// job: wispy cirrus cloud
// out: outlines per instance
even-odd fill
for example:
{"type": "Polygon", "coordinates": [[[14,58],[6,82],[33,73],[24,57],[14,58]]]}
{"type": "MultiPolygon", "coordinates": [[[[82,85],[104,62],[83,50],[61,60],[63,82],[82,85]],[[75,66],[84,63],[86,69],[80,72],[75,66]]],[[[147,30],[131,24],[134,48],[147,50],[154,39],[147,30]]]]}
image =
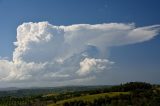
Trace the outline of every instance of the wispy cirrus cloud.
{"type": "Polygon", "coordinates": [[[58,26],[52,25],[47,22],[43,22],[35,23],[30,22],[28,23],[24,23],[17,28],[17,41],[13,43],[16,47],[13,53],[13,61],[8,61],[7,59],[1,58],[0,63],[0,81],[17,82],[24,82],[26,83],[31,81],[33,82],[46,81],[50,81],[58,83],[62,83],[66,81],[71,82],[76,81],[78,82],[91,79],[95,79],[97,74],[100,74],[110,69],[114,62],[108,59],[107,53],[109,52],[105,49],[115,46],[119,46],[137,43],[143,42],[151,39],[155,37],[159,33],[160,29],[160,25],[156,25],[140,27],[135,27],[135,24],[115,23],[108,23],[91,25],[89,24],[78,24],[66,26],[58,26]]]}

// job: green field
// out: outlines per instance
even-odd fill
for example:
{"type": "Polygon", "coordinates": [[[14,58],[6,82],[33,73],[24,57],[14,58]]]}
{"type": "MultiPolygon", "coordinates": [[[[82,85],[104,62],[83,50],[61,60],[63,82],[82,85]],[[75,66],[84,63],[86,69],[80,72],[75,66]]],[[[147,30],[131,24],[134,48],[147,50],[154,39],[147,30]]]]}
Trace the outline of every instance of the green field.
{"type": "Polygon", "coordinates": [[[41,97],[45,97],[56,96],[60,94],[58,93],[51,93],[49,94],[44,95],[41,97]]]}
{"type": "Polygon", "coordinates": [[[105,93],[90,95],[88,95],[77,97],[72,98],[60,101],[56,102],[58,103],[49,104],[48,106],[62,106],[64,102],[69,102],[77,100],[77,101],[80,100],[87,101],[91,101],[91,102],[96,99],[99,98],[107,96],[111,97],[121,95],[119,94],[123,94],[126,95],[131,93],[128,92],[108,92],[110,93],[105,93]]]}

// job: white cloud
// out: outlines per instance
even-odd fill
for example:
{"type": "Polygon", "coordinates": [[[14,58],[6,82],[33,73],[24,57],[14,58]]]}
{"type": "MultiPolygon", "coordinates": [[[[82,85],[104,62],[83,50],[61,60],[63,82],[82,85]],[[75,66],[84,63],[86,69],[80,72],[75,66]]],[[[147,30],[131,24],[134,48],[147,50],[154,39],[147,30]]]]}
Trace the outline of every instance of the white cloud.
{"type": "Polygon", "coordinates": [[[106,69],[110,67],[111,64],[112,66],[113,62],[108,61],[110,60],[104,59],[98,59],[90,58],[92,59],[86,58],[84,60],[80,62],[80,68],[76,73],[81,76],[85,76],[94,72],[99,72],[106,69]]]}
{"type": "Polygon", "coordinates": [[[67,26],[56,26],[52,25],[47,22],[43,22],[35,23],[30,22],[28,23],[24,23],[17,28],[17,41],[13,43],[16,47],[13,53],[13,59],[14,60],[10,61],[4,58],[0,59],[0,81],[19,82],[25,82],[30,81],[34,82],[45,81],[61,82],[70,81],[68,82],[77,81],[81,81],[81,79],[91,79],[96,77],[96,75],[102,73],[110,68],[113,63],[112,61],[108,60],[106,48],[107,49],[114,46],[118,46],[137,43],[149,40],[158,34],[160,29],[160,25],[147,26],[143,27],[136,28],[134,24],[112,23],[106,24],[108,23],[92,25],[88,24],[79,24],[67,26]]]}

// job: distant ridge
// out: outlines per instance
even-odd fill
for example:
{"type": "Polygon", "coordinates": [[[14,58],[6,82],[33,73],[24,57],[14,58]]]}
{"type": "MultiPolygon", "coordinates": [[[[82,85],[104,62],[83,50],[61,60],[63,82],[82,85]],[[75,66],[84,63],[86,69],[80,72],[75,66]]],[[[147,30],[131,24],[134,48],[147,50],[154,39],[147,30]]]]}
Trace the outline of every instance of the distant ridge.
{"type": "Polygon", "coordinates": [[[0,91],[10,91],[15,90],[19,90],[21,88],[13,87],[8,87],[4,88],[0,88],[0,91]]]}

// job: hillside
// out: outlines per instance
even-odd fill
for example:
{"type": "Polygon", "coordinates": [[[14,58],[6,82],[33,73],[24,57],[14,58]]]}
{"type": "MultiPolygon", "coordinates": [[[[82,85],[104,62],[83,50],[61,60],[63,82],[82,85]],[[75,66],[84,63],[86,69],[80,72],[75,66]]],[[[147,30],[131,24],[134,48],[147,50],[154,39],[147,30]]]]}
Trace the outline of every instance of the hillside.
{"type": "Polygon", "coordinates": [[[160,106],[160,89],[159,85],[152,85],[148,83],[140,82],[132,82],[128,83],[114,86],[91,86],[87,87],[83,86],[73,87],[65,87],[53,89],[53,88],[37,89],[39,88],[33,89],[25,89],[9,91],[1,91],[0,104],[0,106],[107,106],[147,106],[160,106]]]}
{"type": "Polygon", "coordinates": [[[120,94],[127,95],[130,93],[128,92],[111,92],[107,93],[102,93],[98,94],[88,95],[77,97],[75,97],[73,98],[60,101],[56,102],[58,103],[49,104],[48,106],[63,106],[64,103],[67,102],[81,101],[82,100],[86,102],[92,102],[96,99],[99,98],[103,98],[107,96],[110,97],[112,97],[120,95],[120,94]]]}

